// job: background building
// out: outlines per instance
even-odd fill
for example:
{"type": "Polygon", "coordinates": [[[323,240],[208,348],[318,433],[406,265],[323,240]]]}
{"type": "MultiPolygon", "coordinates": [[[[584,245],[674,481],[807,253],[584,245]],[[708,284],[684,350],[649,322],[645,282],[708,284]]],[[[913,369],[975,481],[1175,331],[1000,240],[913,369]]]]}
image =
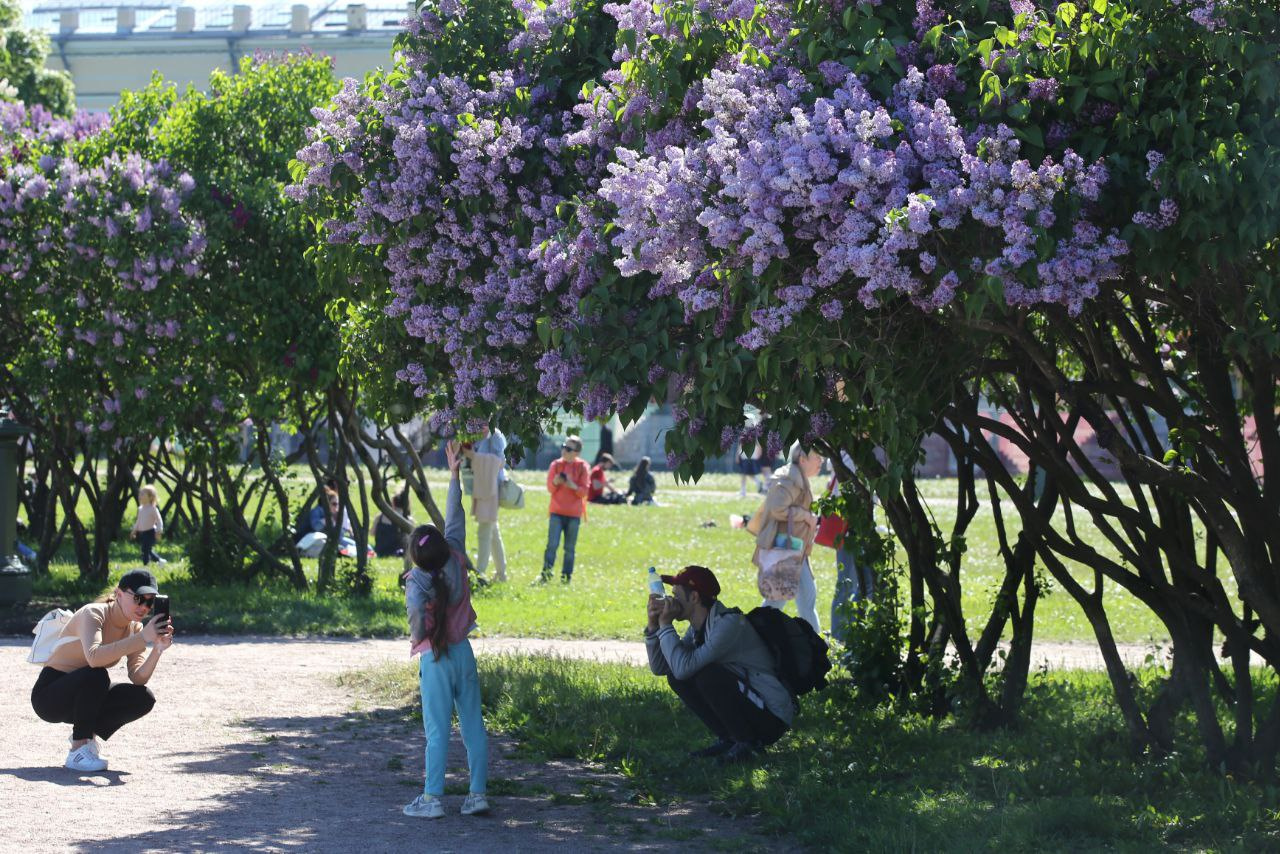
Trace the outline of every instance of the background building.
{"type": "Polygon", "coordinates": [[[71,72],[80,109],[105,112],[117,101],[120,91],[145,87],[154,71],[183,88],[190,84],[202,87],[215,67],[230,71],[237,68],[240,58],[259,52],[283,52],[307,49],[333,57],[338,77],[359,77],[376,68],[389,66],[395,38],[413,7],[413,2],[378,2],[359,4],[336,1],[301,4],[261,2],[233,5],[196,0],[180,4],[162,2],[86,3],[63,0],[38,0],[27,5],[26,26],[48,32],[53,44],[48,67],[71,72]]]}

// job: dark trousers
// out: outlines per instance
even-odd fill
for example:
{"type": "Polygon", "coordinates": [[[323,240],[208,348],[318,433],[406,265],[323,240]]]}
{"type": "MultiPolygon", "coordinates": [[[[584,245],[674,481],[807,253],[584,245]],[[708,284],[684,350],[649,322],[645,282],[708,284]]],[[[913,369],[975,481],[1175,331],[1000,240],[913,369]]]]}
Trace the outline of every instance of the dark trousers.
{"type": "Polygon", "coordinates": [[[141,548],[141,558],[144,566],[156,560],[154,553],[154,547],[157,541],[157,537],[155,529],[137,532],[136,538],[141,548]]]}
{"type": "Polygon", "coordinates": [[[777,741],[786,731],[787,725],[764,707],[757,694],[746,686],[744,680],[720,664],[711,664],[704,667],[687,680],[678,680],[668,674],[668,683],[688,708],[721,740],[766,745],[777,741]]]}
{"type": "Polygon", "coordinates": [[[31,695],[32,707],[39,717],[50,723],[69,723],[73,725],[72,738],[78,740],[96,736],[107,740],[123,725],[143,717],[152,710],[156,698],[148,687],[125,683],[111,684],[107,669],[87,666],[67,673],[45,666],[38,678],[31,695]]]}

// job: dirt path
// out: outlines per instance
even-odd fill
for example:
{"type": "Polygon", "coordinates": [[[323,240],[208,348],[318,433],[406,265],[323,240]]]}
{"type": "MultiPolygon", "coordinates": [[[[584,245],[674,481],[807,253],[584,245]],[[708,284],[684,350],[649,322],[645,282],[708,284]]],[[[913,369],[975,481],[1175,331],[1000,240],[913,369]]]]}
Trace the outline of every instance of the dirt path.
{"type": "MultiPolygon", "coordinates": [[[[456,814],[465,788],[465,757],[456,734],[451,745],[445,819],[434,822],[405,818],[399,809],[421,789],[424,734],[394,710],[371,707],[333,684],[336,673],[406,659],[405,641],[183,638],[164,659],[153,683],[160,702],[149,717],[120,731],[103,749],[112,770],[86,776],[61,768],[69,727],[42,723],[31,710],[28,693],[38,670],[25,662],[27,639],[0,638],[0,852],[126,852],[239,850],[328,852],[501,851],[677,850],[706,837],[743,850],[768,850],[776,842],[752,835],[749,822],[722,817],[707,804],[657,807],[632,804],[623,778],[571,761],[535,765],[512,757],[512,742],[491,737],[490,784],[495,811],[488,817],[464,818],[456,814]]],[[[591,642],[591,649],[605,658],[626,659],[629,647],[591,642]]],[[[486,642],[480,653],[531,643],[486,642]]]]}
{"type": "MultiPolygon", "coordinates": [[[[643,666],[647,661],[643,643],[628,641],[509,638],[481,638],[473,641],[477,651],[492,653],[517,653],[547,655],[557,655],[572,658],[622,662],[643,666]]],[[[1103,670],[1105,665],[1096,645],[1083,642],[1034,643],[1032,654],[1032,669],[1070,669],[1103,670]]],[[[1130,666],[1142,666],[1151,655],[1154,662],[1169,663],[1169,648],[1167,644],[1159,648],[1152,644],[1120,644],[1117,649],[1125,663],[1130,666]]]]}

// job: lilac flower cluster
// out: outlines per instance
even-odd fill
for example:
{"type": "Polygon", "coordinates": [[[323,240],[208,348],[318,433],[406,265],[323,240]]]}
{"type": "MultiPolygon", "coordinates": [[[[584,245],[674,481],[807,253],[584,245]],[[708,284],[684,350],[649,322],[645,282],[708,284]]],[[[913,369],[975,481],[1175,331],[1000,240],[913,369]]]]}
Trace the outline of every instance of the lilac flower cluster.
{"type": "Polygon", "coordinates": [[[44,144],[55,145],[70,141],[79,141],[98,133],[109,124],[109,116],[102,114],[93,114],[82,111],[78,112],[70,119],[64,119],[53,116],[47,109],[39,105],[28,106],[22,103],[0,101],[0,136],[9,140],[11,144],[16,140],[32,141],[37,140],[44,144]]]}
{"type": "Polygon", "coordinates": [[[841,316],[847,283],[859,283],[856,297],[869,306],[885,295],[903,294],[930,311],[948,304],[964,280],[980,275],[999,278],[1011,303],[1053,302],[1077,312],[1099,283],[1119,274],[1115,261],[1127,248],[1114,233],[1105,235],[1080,220],[1063,224],[1067,231],[1050,260],[1036,264],[1038,233],[1054,227],[1073,199],[1095,201],[1107,176],[1101,163],[1089,165],[1069,151],[1060,164],[1048,157],[1037,166],[1018,158],[1020,143],[1003,125],[989,135],[965,134],[943,99],[926,100],[927,77],[911,67],[888,105],[879,103],[852,73],[828,94],[813,98],[799,70],[779,64],[767,69],[742,64],[712,73],[702,84],[703,136],[650,155],[621,149],[600,194],[615,207],[617,265],[624,276],[647,272],[658,277],[650,295],[676,294],[690,317],[721,308],[723,295],[709,287],[711,270],[741,270],[761,278],[775,261],[789,260],[795,277],[774,287],[771,302],[751,312],[752,325],[737,338],[741,346],[758,350],[816,302],[827,319],[841,316]]]}
{"type": "Polygon", "coordinates": [[[529,48],[536,49],[545,46],[550,40],[553,30],[571,21],[575,15],[570,0],[551,0],[545,4],[535,0],[513,0],[513,6],[523,19],[525,29],[509,42],[508,49],[513,53],[529,48]]]}
{"type": "Polygon", "coordinates": [[[1172,0],[1173,6],[1186,6],[1188,17],[1195,23],[1211,32],[1215,31],[1225,25],[1219,5],[1221,0],[1172,0]]]}

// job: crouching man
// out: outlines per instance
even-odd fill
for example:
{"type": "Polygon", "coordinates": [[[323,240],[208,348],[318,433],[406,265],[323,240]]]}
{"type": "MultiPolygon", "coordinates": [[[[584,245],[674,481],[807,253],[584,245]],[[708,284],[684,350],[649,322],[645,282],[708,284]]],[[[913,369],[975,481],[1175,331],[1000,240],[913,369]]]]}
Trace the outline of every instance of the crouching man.
{"type": "Polygon", "coordinates": [[[662,581],[672,586],[671,597],[651,596],[648,602],[648,623],[644,633],[650,668],[655,675],[664,676],[681,701],[707,726],[718,740],[690,755],[697,757],[719,757],[722,762],[740,762],[782,737],[792,723],[796,709],[792,695],[777,677],[772,655],[744,615],[736,609],[729,609],[717,599],[721,588],[712,570],[691,564],[675,576],[661,575],[662,581]],[[678,620],[690,623],[682,638],[671,624],[678,620]]]}

